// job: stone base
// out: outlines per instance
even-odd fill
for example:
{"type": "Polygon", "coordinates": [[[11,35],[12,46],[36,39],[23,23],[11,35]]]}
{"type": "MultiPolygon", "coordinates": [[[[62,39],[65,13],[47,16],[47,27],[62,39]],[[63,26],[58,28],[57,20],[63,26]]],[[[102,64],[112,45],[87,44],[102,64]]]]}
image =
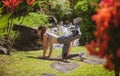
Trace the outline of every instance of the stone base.
{"type": "Polygon", "coordinates": [[[52,62],[54,63],[50,64],[51,67],[56,70],[60,72],[66,72],[71,71],[77,68],[78,66],[79,68],[79,64],[78,64],[74,62],[68,62],[70,63],[62,62],[52,62]]]}

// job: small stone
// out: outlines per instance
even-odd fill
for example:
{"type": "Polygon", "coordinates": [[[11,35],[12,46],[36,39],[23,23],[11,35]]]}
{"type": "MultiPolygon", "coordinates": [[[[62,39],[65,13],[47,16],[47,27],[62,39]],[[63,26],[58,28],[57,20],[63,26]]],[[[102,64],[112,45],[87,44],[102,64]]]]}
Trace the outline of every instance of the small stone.
{"type": "Polygon", "coordinates": [[[0,47],[0,54],[6,54],[7,53],[7,49],[5,47],[1,46],[0,47]]]}
{"type": "Polygon", "coordinates": [[[43,73],[42,76],[58,76],[55,74],[43,73]]]}

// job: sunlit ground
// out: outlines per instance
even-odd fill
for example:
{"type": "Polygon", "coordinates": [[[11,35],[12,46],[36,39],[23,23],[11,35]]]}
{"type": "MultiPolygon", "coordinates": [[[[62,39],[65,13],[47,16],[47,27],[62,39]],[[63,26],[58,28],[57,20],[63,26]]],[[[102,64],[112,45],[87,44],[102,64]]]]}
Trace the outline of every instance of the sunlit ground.
{"type": "MultiPolygon", "coordinates": [[[[114,73],[104,69],[102,64],[88,64],[78,60],[77,61],[73,60],[68,60],[68,62],[75,62],[80,65],[79,67],[74,70],[67,72],[60,72],[52,68],[51,68],[50,64],[56,61],[52,60],[51,62],[51,60],[47,60],[32,58],[30,57],[37,57],[42,55],[42,51],[38,50],[40,51],[26,51],[12,52],[12,55],[11,56],[5,55],[0,55],[0,76],[42,76],[42,74],[46,73],[51,74],[55,74],[57,76],[114,76],[114,73]]],[[[72,50],[73,53],[87,52],[85,48],[86,47],[74,47],[72,50]]],[[[54,57],[54,58],[60,55],[61,55],[61,49],[57,49],[53,51],[52,57],[54,57]]]]}

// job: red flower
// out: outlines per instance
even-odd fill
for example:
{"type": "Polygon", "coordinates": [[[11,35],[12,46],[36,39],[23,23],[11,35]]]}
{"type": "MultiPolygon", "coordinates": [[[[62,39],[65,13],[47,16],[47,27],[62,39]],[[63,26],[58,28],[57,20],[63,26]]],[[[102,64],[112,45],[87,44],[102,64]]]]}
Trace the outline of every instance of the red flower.
{"type": "Polygon", "coordinates": [[[109,69],[110,71],[113,70],[113,64],[109,63],[106,63],[104,66],[105,69],[109,69]]]}
{"type": "Polygon", "coordinates": [[[119,73],[120,71],[120,67],[118,67],[114,70],[119,73]]]}
{"type": "Polygon", "coordinates": [[[113,23],[114,23],[116,27],[120,26],[120,20],[119,22],[120,18],[120,3],[115,3],[115,8],[116,6],[115,12],[117,13],[114,13],[114,18],[113,23]]]}
{"type": "Polygon", "coordinates": [[[21,3],[21,0],[2,0],[2,3],[7,7],[9,12],[13,12],[16,7],[21,3]]]}
{"type": "Polygon", "coordinates": [[[96,47],[96,45],[95,41],[92,40],[89,45],[88,43],[86,46],[86,47],[91,55],[97,55],[98,53],[98,52],[95,47],[96,47]]]}
{"type": "Polygon", "coordinates": [[[103,9],[99,9],[97,14],[92,16],[92,20],[95,21],[98,27],[98,29],[101,33],[102,32],[108,28],[109,28],[109,24],[111,20],[111,13],[112,15],[111,11],[112,13],[112,8],[101,8],[103,9]]]}
{"type": "Polygon", "coordinates": [[[120,40],[119,42],[120,36],[120,29],[119,31],[120,27],[120,1],[118,0],[102,0],[100,4],[100,7],[96,14],[92,16],[93,22],[94,20],[97,26],[95,33],[94,33],[96,37],[96,42],[92,41],[91,42],[91,43],[86,45],[87,48],[90,53],[90,54],[95,55],[96,55],[103,58],[104,56],[106,59],[107,60],[105,65],[103,66],[107,69],[112,70],[114,69],[114,71],[119,72],[120,72],[120,64],[119,66],[120,62],[120,40]],[[96,46],[97,44],[98,49],[96,52],[96,49],[95,44],[96,46]],[[116,56],[113,54],[116,54],[117,57],[113,57],[116,56]],[[113,67],[116,66],[118,67],[113,67]],[[117,49],[119,50],[116,50],[117,49]]]}
{"type": "Polygon", "coordinates": [[[112,61],[113,60],[111,56],[107,55],[105,56],[107,60],[107,61],[105,65],[104,66],[106,69],[113,70],[114,67],[112,61]]]}
{"type": "Polygon", "coordinates": [[[112,6],[113,4],[113,0],[102,0],[99,5],[101,7],[112,6]]]}
{"type": "Polygon", "coordinates": [[[35,0],[26,0],[26,2],[28,5],[32,5],[33,4],[35,0]]]}
{"type": "Polygon", "coordinates": [[[22,0],[4,0],[2,1],[5,6],[9,8],[13,8],[18,6],[21,1],[22,0]]]}
{"type": "Polygon", "coordinates": [[[120,58],[120,47],[117,52],[117,57],[120,58]]]}

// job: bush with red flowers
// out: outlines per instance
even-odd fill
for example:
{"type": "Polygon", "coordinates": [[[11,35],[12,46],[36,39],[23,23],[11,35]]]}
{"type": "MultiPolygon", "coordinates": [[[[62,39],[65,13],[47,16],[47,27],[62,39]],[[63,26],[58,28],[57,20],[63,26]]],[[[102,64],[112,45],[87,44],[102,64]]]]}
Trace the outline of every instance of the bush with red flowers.
{"type": "Polygon", "coordinates": [[[7,52],[9,53],[7,53],[9,56],[10,52],[13,42],[14,36],[15,34],[12,30],[13,23],[13,19],[16,17],[21,17],[23,15],[27,15],[27,12],[29,12],[35,0],[2,0],[0,3],[0,23],[1,21],[0,28],[0,36],[1,34],[0,39],[4,44],[1,46],[5,46],[8,50],[7,52]]]}
{"type": "Polygon", "coordinates": [[[109,71],[114,70],[115,72],[115,76],[119,76],[120,70],[120,1],[118,0],[102,0],[99,5],[100,8],[98,10],[96,14],[92,16],[92,20],[95,21],[95,22],[97,26],[95,33],[94,33],[96,37],[96,40],[92,40],[89,45],[88,43],[86,46],[88,50],[91,55],[95,55],[100,57],[102,58],[106,58],[106,64],[104,66],[105,68],[111,70],[109,71]]]}
{"type": "Polygon", "coordinates": [[[15,17],[16,16],[26,15],[26,13],[30,11],[33,4],[34,4],[35,0],[2,0],[2,3],[1,3],[4,8],[4,10],[3,14],[9,13],[13,13],[15,17]]]}

